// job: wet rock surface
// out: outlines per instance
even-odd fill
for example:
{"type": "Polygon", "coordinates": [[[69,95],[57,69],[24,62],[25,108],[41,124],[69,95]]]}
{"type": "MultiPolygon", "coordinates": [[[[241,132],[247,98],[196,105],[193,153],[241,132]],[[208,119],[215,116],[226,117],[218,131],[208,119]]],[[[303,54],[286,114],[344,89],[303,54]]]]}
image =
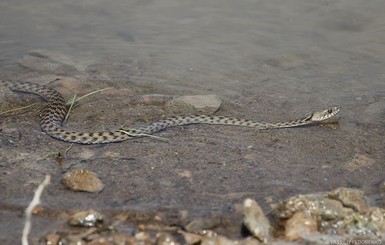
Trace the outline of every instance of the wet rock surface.
{"type": "MultiPolygon", "coordinates": [[[[244,138],[235,139],[236,133],[208,126],[209,132],[202,126],[191,126],[188,131],[183,127],[171,129],[173,137],[166,143],[150,139],[134,139],[128,148],[126,143],[97,146],[72,145],[51,139],[40,131],[36,114],[40,111],[35,108],[26,112],[27,118],[16,123],[22,127],[31,128],[33,132],[13,127],[13,118],[24,114],[17,114],[6,118],[2,132],[5,136],[2,140],[5,150],[2,159],[10,165],[3,165],[4,183],[10,186],[20,183],[13,177],[19,175],[18,168],[24,167],[24,175],[35,171],[51,173],[62,181],[54,182],[55,193],[50,192],[45,204],[54,206],[55,210],[42,210],[39,214],[46,212],[45,217],[55,223],[51,232],[39,233],[39,239],[47,244],[73,243],[82,244],[117,244],[121,243],[176,244],[283,244],[287,241],[313,242],[317,244],[338,239],[346,239],[352,236],[358,239],[380,239],[384,232],[384,209],[369,206],[362,191],[346,188],[340,188],[327,193],[295,196],[278,205],[267,215],[264,211],[267,207],[250,198],[245,198],[242,205],[239,200],[246,196],[257,196],[252,185],[244,191],[244,183],[239,181],[236,174],[250,179],[248,183],[259,183],[254,181],[263,169],[274,166],[267,154],[274,154],[270,151],[284,146],[283,139],[262,133],[256,136],[249,133],[249,129],[238,128],[244,138]],[[150,213],[158,208],[165,195],[180,202],[163,211],[150,213]],[[68,224],[73,229],[68,229],[62,219],[75,209],[91,207],[102,211],[80,211],[68,218],[68,224]],[[95,204],[85,203],[86,195],[96,195],[95,204]],[[207,213],[207,205],[223,209],[207,213]],[[136,207],[128,214],[120,211],[130,207],[136,207]],[[83,195],[70,195],[67,189],[79,192],[83,195]],[[258,137],[261,143],[254,143],[254,137],[258,137]],[[228,207],[221,205],[222,201],[230,203],[228,207]],[[197,143],[192,143],[186,137],[189,137],[197,143]],[[229,145],[228,137],[234,139],[229,145]],[[203,159],[201,149],[205,149],[203,159]],[[239,149],[232,145],[241,145],[239,149]],[[241,163],[238,167],[233,162],[241,163]]],[[[97,121],[96,129],[116,128],[125,125],[137,125],[146,124],[158,119],[177,114],[215,113],[223,103],[214,95],[182,96],[159,94],[133,96],[133,89],[122,90],[109,90],[77,104],[65,126],[71,128],[89,128],[88,122],[97,121]],[[111,120],[109,103],[116,105],[132,117],[128,120],[118,118],[111,120]],[[89,109],[94,113],[83,113],[89,109]],[[127,104],[134,105],[130,109],[127,104]]],[[[63,76],[58,80],[51,76],[34,77],[31,81],[49,78],[48,85],[60,90],[67,97],[87,92],[90,86],[81,80],[87,75],[76,68],[76,77],[63,76]]],[[[376,164],[375,158],[362,154],[354,154],[340,167],[350,173],[376,164]]],[[[285,196],[297,188],[287,179],[280,181],[267,179],[260,183],[261,188],[271,187],[285,196]]],[[[3,107],[12,107],[19,97],[7,97],[3,107]]],[[[48,58],[49,52],[40,57],[35,55],[33,59],[42,58],[47,63],[56,56],[48,58]]],[[[2,204],[5,212],[11,212],[13,204],[2,204]]],[[[274,201],[266,189],[263,193],[270,204],[274,201]]],[[[304,139],[302,148],[315,155],[304,139]]],[[[59,65],[64,61],[57,61],[53,69],[68,69],[59,65]]],[[[34,69],[32,65],[24,60],[24,66],[34,69]]],[[[35,99],[30,98],[15,104],[22,104],[35,99]]],[[[162,137],[169,137],[170,133],[161,132],[162,137]]],[[[12,198],[11,190],[8,186],[7,196],[12,198]]],[[[35,185],[33,179],[26,186],[35,185]]],[[[283,173],[283,169],[272,168],[283,173]]],[[[231,108],[236,105],[226,104],[231,108]]],[[[320,169],[329,167],[325,165],[320,169]]]]}

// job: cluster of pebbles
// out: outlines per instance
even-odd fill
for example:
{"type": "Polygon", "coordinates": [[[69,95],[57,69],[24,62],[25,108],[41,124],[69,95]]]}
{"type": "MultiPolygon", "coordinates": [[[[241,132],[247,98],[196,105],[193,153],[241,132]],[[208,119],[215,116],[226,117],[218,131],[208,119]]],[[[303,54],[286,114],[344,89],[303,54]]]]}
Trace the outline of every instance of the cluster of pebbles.
{"type": "Polygon", "coordinates": [[[109,219],[104,215],[94,210],[81,211],[74,214],[68,219],[68,231],[58,231],[52,232],[43,238],[44,244],[86,244],[90,245],[135,244],[160,244],[165,245],[188,244],[248,245],[257,244],[334,244],[338,243],[343,244],[381,244],[385,236],[385,209],[377,207],[370,207],[362,191],[348,188],[339,188],[329,192],[295,196],[273,206],[271,211],[267,216],[255,200],[245,199],[242,205],[244,233],[237,238],[230,237],[226,234],[220,234],[214,231],[209,227],[223,225],[217,217],[193,220],[185,225],[164,225],[160,217],[155,217],[151,223],[136,224],[129,234],[119,231],[118,226],[123,222],[130,222],[130,215],[126,216],[118,215],[109,219]]]}

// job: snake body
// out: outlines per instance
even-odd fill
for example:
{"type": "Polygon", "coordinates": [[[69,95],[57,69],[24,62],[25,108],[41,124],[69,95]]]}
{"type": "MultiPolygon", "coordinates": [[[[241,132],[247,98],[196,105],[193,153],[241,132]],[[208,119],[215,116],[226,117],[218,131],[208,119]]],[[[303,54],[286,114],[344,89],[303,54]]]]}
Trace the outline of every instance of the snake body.
{"type": "Polygon", "coordinates": [[[129,139],[151,135],[167,128],[180,125],[197,124],[205,124],[230,125],[252,127],[258,129],[283,128],[303,126],[322,122],[336,115],[339,111],[339,107],[332,107],[326,110],[311,113],[304,117],[296,120],[274,123],[257,122],[245,119],[240,119],[232,117],[215,116],[207,115],[178,116],[160,120],[145,126],[120,130],[103,131],[93,132],[82,132],[65,129],[62,124],[68,110],[63,96],[56,90],[47,86],[28,82],[22,82],[0,81],[1,84],[14,91],[37,94],[44,98],[47,102],[47,106],[39,113],[41,129],[47,134],[52,137],[63,141],[82,144],[98,144],[120,142],[129,139]]]}

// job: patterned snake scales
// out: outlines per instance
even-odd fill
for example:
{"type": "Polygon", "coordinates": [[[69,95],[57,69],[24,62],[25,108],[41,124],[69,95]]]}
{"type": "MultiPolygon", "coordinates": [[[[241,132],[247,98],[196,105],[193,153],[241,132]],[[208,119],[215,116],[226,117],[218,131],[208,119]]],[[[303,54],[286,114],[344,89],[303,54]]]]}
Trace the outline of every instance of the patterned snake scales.
{"type": "Polygon", "coordinates": [[[233,125],[251,127],[258,129],[283,128],[294,127],[319,123],[335,116],[339,111],[339,107],[332,107],[326,110],[315,112],[308,115],[302,118],[290,121],[274,123],[255,122],[250,120],[219,116],[202,115],[184,116],[178,116],[160,120],[145,126],[120,130],[92,132],[84,132],[74,131],[63,128],[62,124],[67,112],[66,103],[62,95],[57,91],[47,86],[28,82],[20,82],[0,81],[0,85],[3,85],[14,91],[30,93],[39,95],[47,101],[47,105],[39,114],[41,119],[40,124],[43,131],[52,137],[63,141],[82,144],[97,144],[118,142],[137,137],[148,136],[167,128],[179,125],[200,124],[233,125]]]}

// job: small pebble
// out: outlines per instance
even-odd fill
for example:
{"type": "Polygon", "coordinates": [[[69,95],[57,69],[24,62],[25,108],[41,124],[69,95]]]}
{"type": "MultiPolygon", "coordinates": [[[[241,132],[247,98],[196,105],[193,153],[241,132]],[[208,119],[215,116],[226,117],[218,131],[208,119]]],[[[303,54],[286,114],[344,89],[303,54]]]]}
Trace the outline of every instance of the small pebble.
{"type": "Polygon", "coordinates": [[[49,234],[45,236],[45,244],[48,245],[54,245],[59,244],[60,239],[60,235],[56,234],[58,233],[52,232],[54,233],[49,233],[49,234]]]}
{"type": "Polygon", "coordinates": [[[174,237],[167,233],[159,232],[161,233],[156,234],[156,245],[175,245],[180,244],[175,241],[174,237]]]}
{"type": "Polygon", "coordinates": [[[64,185],[65,185],[69,188],[74,191],[95,192],[99,192],[104,189],[104,185],[94,172],[84,169],[75,169],[65,173],[62,180],[64,185]]]}
{"type": "Polygon", "coordinates": [[[102,214],[91,209],[91,210],[84,211],[78,212],[74,214],[69,218],[68,223],[69,225],[73,226],[84,227],[88,228],[97,226],[98,224],[102,224],[104,221],[102,214]]]}

